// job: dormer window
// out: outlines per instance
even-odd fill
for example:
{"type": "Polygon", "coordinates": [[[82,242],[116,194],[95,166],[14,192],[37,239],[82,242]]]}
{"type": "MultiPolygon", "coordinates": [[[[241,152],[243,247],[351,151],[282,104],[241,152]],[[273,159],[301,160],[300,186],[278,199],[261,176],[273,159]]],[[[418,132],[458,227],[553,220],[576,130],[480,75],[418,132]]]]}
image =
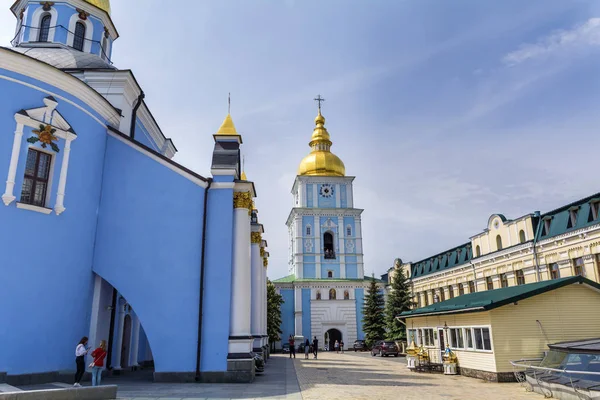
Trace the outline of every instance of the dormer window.
{"type": "Polygon", "coordinates": [[[520,230],[519,233],[519,239],[520,243],[525,243],[526,241],[526,236],[524,230],[520,230]]]}
{"type": "Polygon", "coordinates": [[[481,255],[481,250],[479,245],[477,245],[476,248],[476,257],[480,257],[481,255]]]}
{"type": "Polygon", "coordinates": [[[577,223],[577,220],[579,208],[577,207],[573,208],[572,207],[569,211],[569,217],[567,225],[567,229],[569,229],[575,227],[577,223]]]}
{"type": "Polygon", "coordinates": [[[81,22],[77,22],[75,26],[75,31],[74,35],[73,46],[76,50],[83,51],[85,38],[86,29],[85,25],[81,22]]]}
{"type": "Polygon", "coordinates": [[[590,222],[594,221],[598,218],[598,214],[599,210],[600,200],[596,199],[590,202],[590,213],[588,217],[588,222],[590,222]]]}
{"type": "Polygon", "coordinates": [[[52,15],[48,14],[42,17],[40,24],[40,28],[38,37],[38,41],[41,42],[47,42],[49,37],[50,26],[51,22],[51,16],[52,15]]]}
{"type": "Polygon", "coordinates": [[[548,235],[550,231],[551,221],[551,217],[547,217],[541,222],[543,222],[542,231],[542,236],[544,236],[548,235]]]}
{"type": "Polygon", "coordinates": [[[496,238],[497,250],[502,250],[503,246],[502,245],[502,239],[500,235],[497,235],[496,238]]]}

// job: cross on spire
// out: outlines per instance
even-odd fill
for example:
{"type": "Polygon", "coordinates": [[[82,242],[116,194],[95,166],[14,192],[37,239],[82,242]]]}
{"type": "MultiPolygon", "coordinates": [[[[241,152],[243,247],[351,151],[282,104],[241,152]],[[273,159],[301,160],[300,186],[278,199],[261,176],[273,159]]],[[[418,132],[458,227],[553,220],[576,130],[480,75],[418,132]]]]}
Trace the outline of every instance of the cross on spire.
{"type": "Polygon", "coordinates": [[[320,114],[321,112],[321,103],[325,101],[325,99],[321,97],[320,93],[319,95],[313,100],[318,102],[318,110],[320,114]]]}

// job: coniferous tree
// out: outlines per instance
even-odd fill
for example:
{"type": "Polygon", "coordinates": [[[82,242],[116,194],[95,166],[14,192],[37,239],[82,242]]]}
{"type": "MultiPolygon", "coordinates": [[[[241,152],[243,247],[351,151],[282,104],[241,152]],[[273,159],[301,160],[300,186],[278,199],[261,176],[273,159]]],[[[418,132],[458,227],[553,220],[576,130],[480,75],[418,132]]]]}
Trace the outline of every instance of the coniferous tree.
{"type": "Polygon", "coordinates": [[[376,341],[384,338],[385,334],[385,316],[384,311],[385,301],[383,291],[378,287],[373,274],[364,302],[363,311],[363,317],[362,321],[365,334],[365,341],[370,348],[376,341]]]}
{"type": "Polygon", "coordinates": [[[281,305],[284,303],[282,295],[278,294],[274,285],[271,281],[267,279],[267,333],[272,350],[274,345],[274,344],[281,339],[280,335],[282,332],[280,328],[282,322],[281,317],[281,305]]]}
{"type": "Polygon", "coordinates": [[[396,317],[402,312],[410,310],[414,304],[411,293],[409,284],[405,276],[402,268],[397,268],[392,280],[390,289],[388,293],[386,305],[386,339],[394,341],[404,339],[406,335],[406,328],[396,317]]]}

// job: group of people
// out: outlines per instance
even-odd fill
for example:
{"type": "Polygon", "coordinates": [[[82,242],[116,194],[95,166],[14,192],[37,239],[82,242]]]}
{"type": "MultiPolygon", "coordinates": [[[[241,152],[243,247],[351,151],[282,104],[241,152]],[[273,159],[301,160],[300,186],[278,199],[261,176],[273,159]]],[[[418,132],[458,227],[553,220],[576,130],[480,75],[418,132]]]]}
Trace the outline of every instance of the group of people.
{"type": "MultiPolygon", "coordinates": [[[[94,360],[88,365],[92,370],[92,386],[99,386],[101,381],[102,370],[104,366],[104,360],[107,355],[107,348],[105,340],[101,340],[98,348],[92,351],[90,355],[94,360]]],[[[87,347],[88,341],[88,337],[83,337],[78,344],[75,351],[76,357],[76,364],[77,368],[75,376],[75,380],[74,387],[81,387],[80,383],[85,371],[85,356],[91,351],[91,346],[87,347]]]]}
{"type": "Polygon", "coordinates": [[[335,349],[336,353],[339,353],[341,349],[342,355],[344,352],[344,344],[343,340],[341,341],[336,340],[334,343],[334,351],[335,349]]]}
{"type": "MultiPolygon", "coordinates": [[[[318,340],[315,335],[312,342],[312,345],[308,338],[305,340],[304,347],[305,359],[309,359],[309,354],[312,353],[314,359],[317,359],[318,351],[318,340]]],[[[295,344],[295,340],[293,335],[290,335],[288,339],[289,346],[290,350],[290,358],[295,358],[296,353],[295,344]]]]}

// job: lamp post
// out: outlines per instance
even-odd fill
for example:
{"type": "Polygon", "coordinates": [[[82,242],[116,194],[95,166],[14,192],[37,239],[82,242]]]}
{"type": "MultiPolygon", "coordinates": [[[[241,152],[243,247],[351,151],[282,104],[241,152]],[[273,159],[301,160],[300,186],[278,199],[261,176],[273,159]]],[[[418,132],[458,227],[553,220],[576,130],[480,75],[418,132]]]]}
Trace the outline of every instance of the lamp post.
{"type": "Polygon", "coordinates": [[[448,336],[448,327],[445,320],[443,329],[444,331],[445,344],[445,348],[447,348],[449,347],[448,336]]]}
{"type": "Polygon", "coordinates": [[[446,321],[443,328],[445,339],[445,349],[443,355],[443,360],[444,374],[451,375],[457,375],[457,362],[456,355],[452,351],[449,346],[448,336],[448,332],[449,326],[448,328],[446,321]]]}

